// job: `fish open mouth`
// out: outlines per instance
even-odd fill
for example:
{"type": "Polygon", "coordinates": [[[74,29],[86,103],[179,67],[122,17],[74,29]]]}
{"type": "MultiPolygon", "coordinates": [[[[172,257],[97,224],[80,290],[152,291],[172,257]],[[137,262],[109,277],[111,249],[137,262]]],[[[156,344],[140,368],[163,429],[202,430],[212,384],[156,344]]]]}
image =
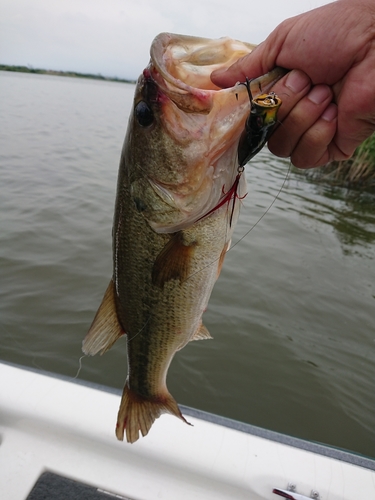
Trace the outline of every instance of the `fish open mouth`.
{"type": "MultiPolygon", "coordinates": [[[[240,58],[250,53],[257,46],[255,45],[225,37],[218,39],[211,39],[166,33],[161,33],[154,40],[150,50],[151,60],[148,69],[152,78],[163,92],[183,111],[208,114],[213,107],[215,94],[235,94],[239,105],[247,100],[247,93],[245,87],[237,85],[224,89],[216,86],[211,80],[211,73],[217,69],[228,68],[240,58]]],[[[270,72],[268,78],[262,77],[251,81],[251,91],[254,97],[269,89],[280,77],[280,67],[270,72]]]]}
{"type": "Polygon", "coordinates": [[[236,60],[251,52],[256,46],[234,40],[227,37],[215,40],[166,33],[162,33],[153,40],[150,52],[151,60],[149,68],[152,77],[166,95],[181,109],[187,112],[209,113],[213,105],[213,94],[217,92],[232,92],[232,89],[221,89],[212,82],[210,76],[214,70],[231,66],[236,60]]]}

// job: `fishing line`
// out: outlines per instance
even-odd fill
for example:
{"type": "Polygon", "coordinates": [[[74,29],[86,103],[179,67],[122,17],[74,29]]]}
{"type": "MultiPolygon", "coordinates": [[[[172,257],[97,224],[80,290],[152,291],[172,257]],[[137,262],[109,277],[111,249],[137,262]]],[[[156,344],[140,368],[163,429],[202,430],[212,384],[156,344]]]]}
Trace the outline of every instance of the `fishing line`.
{"type": "MultiPolygon", "coordinates": [[[[291,170],[291,160],[289,163],[287,172],[282,184],[272,202],[266,210],[262,215],[253,225],[237,242],[232,245],[230,249],[234,248],[234,247],[244,239],[258,224],[269,211],[272,207],[278,198],[286,183],[289,177],[291,170]]],[[[277,120],[277,126],[283,127],[284,126],[283,122],[277,120]]],[[[284,94],[287,95],[289,94],[284,94]]]]}
{"type": "Polygon", "coordinates": [[[289,177],[289,176],[291,169],[291,163],[289,163],[288,170],[282,184],[277,193],[275,197],[264,213],[262,215],[245,234],[237,241],[232,245],[230,249],[232,249],[246,237],[259,223],[269,211],[272,207],[278,198],[286,183],[289,177]]]}
{"type": "MultiPolygon", "coordinates": [[[[233,245],[231,244],[227,251],[228,252],[231,250],[239,243],[256,227],[269,211],[277,200],[287,181],[291,170],[291,161],[288,166],[287,172],[282,184],[273,200],[266,210],[262,215],[244,235],[237,241],[233,245]]],[[[203,271],[219,261],[220,256],[205,266],[199,269],[185,279],[181,283],[185,282],[192,278],[199,273],[203,271]]],[[[227,213],[227,218],[229,222],[231,215],[231,211],[228,202],[227,213]]],[[[227,239],[228,224],[226,230],[224,237],[225,242],[227,239]]],[[[281,122],[280,125],[284,125],[281,122]]],[[[241,198],[239,201],[241,202],[241,198]]]]}
{"type": "Polygon", "coordinates": [[[132,341],[132,340],[140,334],[145,328],[149,322],[151,318],[151,315],[150,315],[145,323],[141,329],[132,337],[127,339],[128,342],[132,341]]]}
{"type": "Polygon", "coordinates": [[[72,380],[76,380],[78,377],[82,369],[82,359],[88,356],[86,355],[84,355],[79,358],[79,366],[78,370],[76,374],[72,379],[72,380]]]}

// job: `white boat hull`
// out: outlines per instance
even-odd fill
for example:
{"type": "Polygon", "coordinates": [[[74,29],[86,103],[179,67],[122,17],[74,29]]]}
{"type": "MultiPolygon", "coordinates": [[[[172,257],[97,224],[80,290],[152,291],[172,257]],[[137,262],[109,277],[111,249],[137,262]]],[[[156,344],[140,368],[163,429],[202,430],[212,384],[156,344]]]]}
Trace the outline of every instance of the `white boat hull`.
{"type": "Polygon", "coordinates": [[[295,483],[298,494],[310,497],[313,489],[321,500],[375,500],[375,461],[363,457],[307,442],[189,409],[181,408],[194,427],[188,426],[172,416],[164,415],[156,421],[149,434],[132,445],[116,440],[114,430],[119,401],[119,394],[88,386],[0,362],[0,498],[4,500],[25,500],[41,475],[46,471],[92,486],[98,491],[107,491],[118,498],[183,500],[188,499],[229,499],[276,500],[281,497],[272,492],[276,488],[287,490],[288,484],[295,483]]]}

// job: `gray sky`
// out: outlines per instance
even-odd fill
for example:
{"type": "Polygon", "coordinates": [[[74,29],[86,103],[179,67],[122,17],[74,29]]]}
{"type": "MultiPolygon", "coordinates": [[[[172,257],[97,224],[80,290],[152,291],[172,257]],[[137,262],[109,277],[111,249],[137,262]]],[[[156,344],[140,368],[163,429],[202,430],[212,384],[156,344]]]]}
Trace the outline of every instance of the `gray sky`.
{"type": "Polygon", "coordinates": [[[135,79],[148,63],[150,43],[157,34],[164,31],[213,38],[226,36],[253,43],[260,43],[282,20],[327,3],[330,0],[266,0],[261,3],[253,0],[31,0],[0,0],[0,64],[27,65],[38,68],[84,72],[135,79]]]}

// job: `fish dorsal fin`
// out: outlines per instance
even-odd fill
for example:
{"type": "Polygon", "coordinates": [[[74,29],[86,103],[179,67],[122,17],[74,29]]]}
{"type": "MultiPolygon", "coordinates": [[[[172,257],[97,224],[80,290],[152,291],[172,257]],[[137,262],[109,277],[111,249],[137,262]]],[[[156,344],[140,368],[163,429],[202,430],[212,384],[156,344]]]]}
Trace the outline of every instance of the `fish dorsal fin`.
{"type": "Polygon", "coordinates": [[[105,352],[125,333],[122,328],[118,320],[115,303],[115,293],[113,280],[111,280],[101,303],[89,330],[83,342],[82,349],[85,354],[90,355],[96,355],[100,350],[102,355],[105,352]]]}
{"type": "Polygon", "coordinates": [[[191,341],[199,340],[212,339],[212,337],[206,327],[205,327],[202,322],[200,326],[197,330],[191,339],[191,341]]]}
{"type": "Polygon", "coordinates": [[[190,274],[191,260],[196,244],[195,242],[187,243],[184,240],[183,232],[181,231],[174,234],[166,244],[156,258],[152,272],[152,280],[154,284],[160,286],[162,289],[166,282],[172,279],[180,280],[181,283],[188,278],[190,274]]]}

